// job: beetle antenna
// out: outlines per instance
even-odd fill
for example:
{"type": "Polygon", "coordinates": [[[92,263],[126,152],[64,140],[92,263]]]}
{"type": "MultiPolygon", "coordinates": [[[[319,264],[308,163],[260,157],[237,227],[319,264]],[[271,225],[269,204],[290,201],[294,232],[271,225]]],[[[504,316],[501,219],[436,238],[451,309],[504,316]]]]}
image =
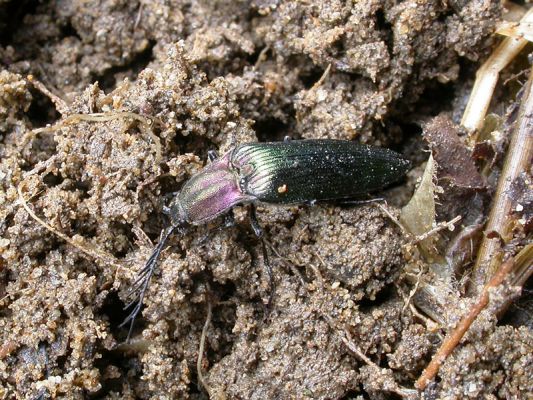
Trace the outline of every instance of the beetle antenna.
{"type": "Polygon", "coordinates": [[[131,288],[126,295],[126,299],[130,301],[125,305],[124,310],[128,309],[133,306],[129,314],[119,326],[122,327],[129,323],[130,324],[126,343],[130,340],[134,325],[134,323],[142,307],[143,301],[151,279],[156,267],[160,255],[168,239],[176,227],[172,225],[161,232],[161,233],[159,242],[148,259],[144,266],[139,272],[131,288]]]}

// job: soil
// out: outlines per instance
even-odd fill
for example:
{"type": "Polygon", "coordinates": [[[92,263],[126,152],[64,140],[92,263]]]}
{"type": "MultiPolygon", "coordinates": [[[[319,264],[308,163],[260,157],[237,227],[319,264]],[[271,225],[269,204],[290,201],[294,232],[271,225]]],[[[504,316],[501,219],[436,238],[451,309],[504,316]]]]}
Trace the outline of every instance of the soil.
{"type": "Polygon", "coordinates": [[[396,149],[411,159],[414,167],[403,183],[378,195],[387,198],[387,210],[394,215],[408,201],[427,155],[419,126],[441,112],[458,116],[478,67],[495,43],[492,33],[502,11],[499,1],[364,0],[360,1],[126,1],[122,0],[49,2],[0,0],[0,398],[35,399],[62,398],[282,399],[489,398],[524,398],[532,391],[533,337],[530,317],[508,325],[498,322],[490,311],[484,312],[425,392],[417,392],[413,385],[441,341],[473,299],[457,296],[443,316],[438,330],[406,302],[414,286],[406,279],[406,265],[413,262],[406,248],[408,238],[377,202],[359,206],[334,203],[280,207],[260,205],[257,212],[266,236],[276,289],[272,294],[259,239],[252,232],[246,206],[236,208],[236,226],[218,230],[218,222],[171,236],[150,286],[130,342],[126,344],[127,327],[118,327],[126,315],[127,292],[168,222],[162,209],[188,178],[204,166],[208,150],[227,151],[234,143],[281,140],[285,137],[347,139],[396,149]],[[212,310],[200,363],[204,386],[196,366],[208,309],[212,310]],[[28,75],[44,85],[52,94],[47,96],[28,75]]]}

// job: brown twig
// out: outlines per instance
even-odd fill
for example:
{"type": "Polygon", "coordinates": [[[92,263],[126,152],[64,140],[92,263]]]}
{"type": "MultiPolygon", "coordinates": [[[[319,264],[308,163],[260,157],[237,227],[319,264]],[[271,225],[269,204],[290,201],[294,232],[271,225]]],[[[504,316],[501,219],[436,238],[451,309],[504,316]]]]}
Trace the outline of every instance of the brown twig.
{"type": "Polygon", "coordinates": [[[502,248],[502,243],[510,239],[514,220],[511,216],[513,201],[510,197],[513,181],[524,171],[530,167],[533,154],[533,93],[532,89],[533,81],[533,69],[524,90],[521,104],[500,178],[485,231],[489,233],[497,233],[489,238],[485,235],[479,249],[476,263],[473,270],[473,290],[482,287],[491,277],[500,263],[503,255],[502,248]]]}
{"type": "Polygon", "coordinates": [[[420,390],[424,390],[429,382],[436,376],[442,364],[458,344],[480,312],[485,308],[489,301],[489,291],[501,284],[512,270],[514,266],[514,259],[510,258],[502,264],[497,272],[484,288],[477,302],[471,308],[467,315],[463,317],[455,329],[446,337],[441,346],[415,384],[415,387],[420,390]]]}

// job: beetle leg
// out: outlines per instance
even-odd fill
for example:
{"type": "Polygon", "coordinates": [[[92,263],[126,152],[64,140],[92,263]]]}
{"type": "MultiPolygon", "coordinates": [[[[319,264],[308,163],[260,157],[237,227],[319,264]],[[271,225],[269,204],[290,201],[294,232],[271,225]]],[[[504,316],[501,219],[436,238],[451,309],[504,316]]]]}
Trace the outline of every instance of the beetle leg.
{"type": "Polygon", "coordinates": [[[198,245],[203,245],[212,234],[226,228],[229,228],[235,225],[235,220],[234,213],[232,209],[230,209],[223,217],[224,219],[222,224],[212,229],[208,230],[206,234],[200,239],[197,241],[198,245]]]}
{"type": "Polygon", "coordinates": [[[236,146],[237,140],[236,134],[236,130],[233,130],[231,135],[230,142],[230,148],[232,148],[232,149],[236,146]]]}
{"type": "Polygon", "coordinates": [[[341,199],[340,204],[347,205],[353,205],[357,206],[361,205],[370,204],[376,202],[386,202],[385,198],[378,197],[378,198],[369,199],[365,200],[342,200],[341,199]]]}
{"type": "Polygon", "coordinates": [[[224,215],[224,219],[223,228],[229,228],[234,226],[235,224],[235,218],[234,214],[233,209],[231,209],[224,215]]]}
{"type": "Polygon", "coordinates": [[[208,158],[210,162],[211,162],[217,159],[218,157],[218,152],[217,154],[216,150],[208,150],[208,158]]]}
{"type": "Polygon", "coordinates": [[[262,250],[265,269],[267,273],[269,280],[270,291],[268,301],[265,308],[265,318],[267,318],[271,308],[273,301],[276,288],[272,268],[269,259],[265,240],[263,236],[264,232],[258,221],[256,212],[256,208],[254,204],[251,204],[250,211],[250,219],[252,228],[257,237],[260,239],[262,250]]]}
{"type": "Polygon", "coordinates": [[[255,234],[258,238],[262,238],[264,233],[263,230],[258,221],[256,212],[256,208],[254,204],[251,204],[250,211],[250,218],[252,229],[253,229],[255,234]]]}
{"type": "MultiPolygon", "coordinates": [[[[180,193],[180,191],[177,191],[173,192],[167,193],[163,195],[165,204],[166,203],[171,203],[174,198],[180,193]]],[[[165,213],[166,215],[165,208],[169,208],[164,206],[163,207],[163,213],[165,213]]]]}
{"type": "Polygon", "coordinates": [[[260,238],[261,243],[264,262],[269,281],[270,291],[267,303],[265,307],[265,318],[268,318],[273,302],[274,297],[276,288],[272,268],[270,263],[266,246],[265,238],[260,238]]]}

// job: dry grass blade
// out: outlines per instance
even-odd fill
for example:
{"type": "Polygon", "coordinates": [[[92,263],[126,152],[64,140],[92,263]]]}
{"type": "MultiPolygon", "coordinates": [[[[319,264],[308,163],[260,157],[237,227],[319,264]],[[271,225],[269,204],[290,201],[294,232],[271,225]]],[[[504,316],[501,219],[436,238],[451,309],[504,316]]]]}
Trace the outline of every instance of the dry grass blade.
{"type": "MultiPolygon", "coordinates": [[[[461,122],[464,127],[470,131],[479,131],[483,125],[484,119],[488,109],[498,78],[500,71],[506,67],[528,43],[527,39],[520,39],[511,37],[505,39],[501,43],[478,71],[472,92],[461,122]]],[[[533,22],[533,7],[524,16],[521,21],[523,23],[533,22]]]]}
{"type": "Polygon", "coordinates": [[[514,219],[510,216],[515,205],[509,195],[513,183],[518,176],[529,168],[533,154],[533,137],[532,133],[533,121],[533,69],[525,86],[521,104],[509,147],[497,188],[488,221],[485,228],[485,233],[496,233],[489,238],[486,234],[481,244],[473,272],[474,291],[483,286],[492,276],[501,261],[502,255],[502,241],[507,241],[510,237],[514,219]]]}
{"type": "Polygon", "coordinates": [[[59,231],[54,228],[37,216],[29,206],[23,195],[21,186],[25,183],[21,183],[17,189],[19,197],[20,203],[29,215],[37,222],[45,228],[76,248],[92,258],[100,261],[105,264],[112,265],[116,268],[121,267],[119,261],[111,255],[99,249],[96,249],[91,246],[86,244],[84,240],[80,237],[75,240],[59,231]]]}
{"type": "Polygon", "coordinates": [[[28,75],[27,78],[30,83],[36,88],[49,98],[55,106],[57,111],[62,115],[66,115],[68,112],[68,106],[66,102],[58,96],[51,92],[43,83],[39,81],[32,75],[28,75]]]}
{"type": "Polygon", "coordinates": [[[207,314],[205,322],[202,331],[201,335],[197,361],[197,371],[198,379],[201,384],[208,394],[209,398],[212,398],[211,390],[204,378],[202,371],[202,361],[205,347],[205,343],[208,329],[211,321],[212,315],[212,305],[208,298],[207,305],[207,314]]]}
{"type": "Polygon", "coordinates": [[[521,22],[517,23],[513,22],[505,22],[500,25],[496,31],[497,34],[520,39],[525,39],[529,41],[533,42],[533,22],[521,22]]]}
{"type": "Polygon", "coordinates": [[[19,149],[23,148],[38,134],[46,132],[53,132],[63,127],[83,121],[92,122],[106,122],[118,119],[132,119],[138,122],[141,129],[141,133],[148,135],[154,144],[156,158],[156,162],[161,163],[162,155],[161,143],[159,137],[153,132],[152,127],[153,123],[150,119],[136,113],[130,112],[117,112],[85,114],[72,114],[52,126],[48,126],[31,130],[24,135],[19,145],[19,149]]]}

